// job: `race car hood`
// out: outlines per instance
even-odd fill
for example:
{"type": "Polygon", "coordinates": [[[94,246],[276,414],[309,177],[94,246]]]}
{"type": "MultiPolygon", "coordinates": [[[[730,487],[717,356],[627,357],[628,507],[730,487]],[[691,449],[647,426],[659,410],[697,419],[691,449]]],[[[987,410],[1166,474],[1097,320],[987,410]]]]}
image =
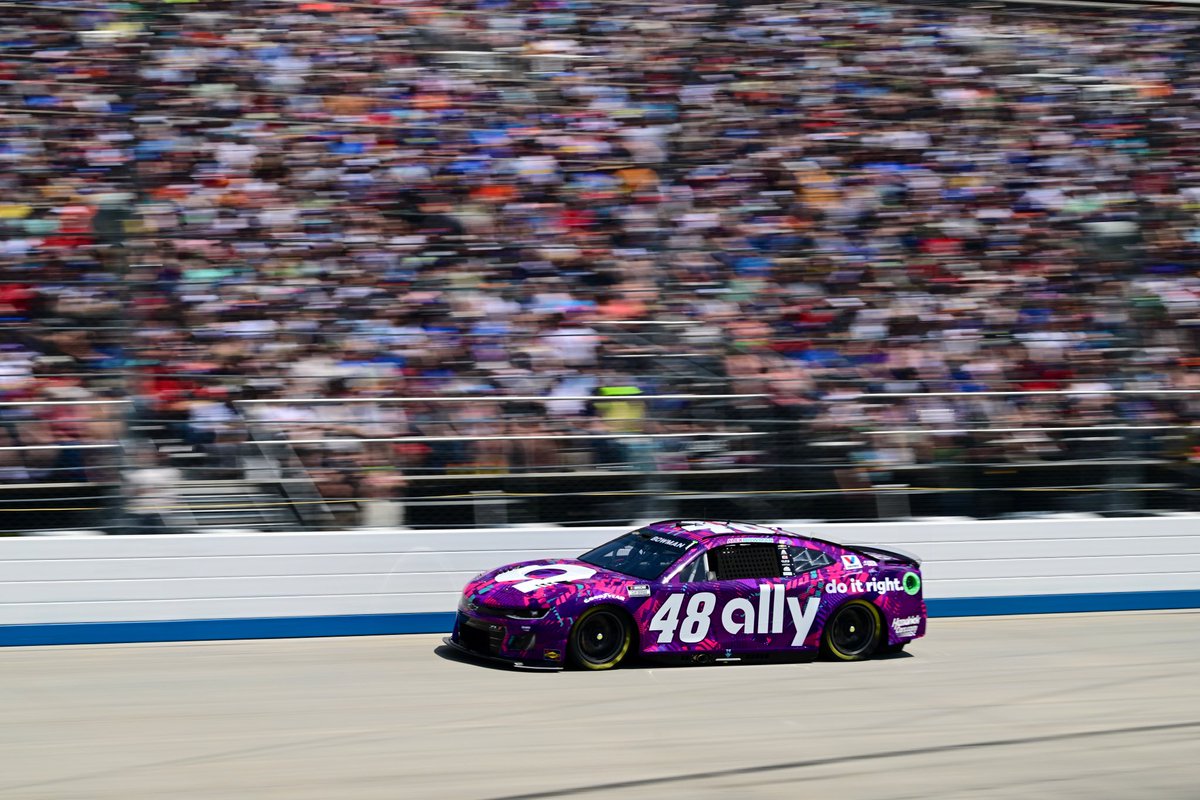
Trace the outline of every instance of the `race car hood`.
{"type": "Polygon", "coordinates": [[[598,592],[612,592],[640,582],[635,578],[607,570],[577,560],[563,559],[544,559],[510,564],[482,575],[467,585],[464,596],[481,607],[506,608],[549,608],[577,595],[598,592]]]}

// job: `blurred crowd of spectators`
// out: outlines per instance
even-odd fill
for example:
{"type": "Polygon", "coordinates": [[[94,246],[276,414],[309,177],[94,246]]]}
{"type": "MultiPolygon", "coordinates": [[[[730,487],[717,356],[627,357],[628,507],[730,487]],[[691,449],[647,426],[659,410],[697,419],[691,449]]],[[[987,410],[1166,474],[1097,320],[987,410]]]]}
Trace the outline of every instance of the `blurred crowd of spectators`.
{"type": "MultiPolygon", "coordinates": [[[[291,438],[322,485],[350,484],[386,464],[413,471],[629,465],[641,456],[601,445],[496,436],[675,434],[644,463],[665,469],[723,462],[695,433],[771,431],[860,442],[849,455],[866,463],[913,463],[966,456],[975,447],[1000,460],[1063,457],[1062,447],[1046,433],[880,434],[871,431],[1189,424],[1199,408],[1187,395],[986,396],[979,391],[1200,389],[1200,143],[1200,24],[1193,17],[1119,9],[1095,15],[1043,9],[991,14],[877,3],[636,3],[545,0],[182,3],[145,6],[93,0],[90,11],[31,3],[7,10],[0,31],[0,387],[4,401],[133,397],[138,420],[169,420],[183,441],[209,448],[244,437],[291,438]],[[748,394],[718,410],[630,401],[632,391],[748,394]],[[379,404],[372,397],[479,396],[473,403],[379,404]],[[363,446],[353,440],[416,436],[470,438],[363,446]],[[868,403],[858,392],[947,393],[868,403]],[[504,395],[561,397],[548,403],[497,400],[504,395]]],[[[114,415],[17,405],[0,412],[0,435],[17,444],[115,441],[114,415]]]]}

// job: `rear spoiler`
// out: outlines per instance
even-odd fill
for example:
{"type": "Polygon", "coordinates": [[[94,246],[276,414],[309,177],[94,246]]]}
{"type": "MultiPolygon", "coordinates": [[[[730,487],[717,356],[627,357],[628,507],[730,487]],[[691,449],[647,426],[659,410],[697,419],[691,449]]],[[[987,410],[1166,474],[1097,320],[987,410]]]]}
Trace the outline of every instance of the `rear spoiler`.
{"type": "Polygon", "coordinates": [[[895,560],[910,564],[915,567],[919,567],[921,563],[920,559],[913,554],[900,550],[872,545],[846,544],[843,547],[865,555],[890,560],[895,560]]]}
{"type": "Polygon", "coordinates": [[[909,564],[915,567],[920,567],[921,559],[915,555],[906,551],[889,547],[883,547],[871,544],[860,544],[841,542],[809,535],[798,534],[811,541],[817,542],[854,551],[860,554],[909,564]]]}

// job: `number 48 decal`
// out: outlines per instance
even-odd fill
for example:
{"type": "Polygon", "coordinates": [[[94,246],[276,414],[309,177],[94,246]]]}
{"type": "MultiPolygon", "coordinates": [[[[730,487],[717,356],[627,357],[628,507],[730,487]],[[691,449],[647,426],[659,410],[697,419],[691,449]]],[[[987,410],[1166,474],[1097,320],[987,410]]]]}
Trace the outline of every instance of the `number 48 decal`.
{"type": "Polygon", "coordinates": [[[751,523],[735,522],[724,523],[695,521],[683,521],[679,523],[681,529],[688,531],[704,531],[712,533],[725,534],[743,533],[750,534],[776,534],[776,530],[768,527],[751,523]]]}
{"type": "MultiPolygon", "coordinates": [[[[757,605],[748,598],[736,597],[726,601],[719,616],[720,627],[728,634],[779,634],[784,632],[786,623],[790,621],[793,633],[792,646],[802,646],[815,620],[820,601],[818,596],[803,598],[786,596],[785,586],[778,584],[764,584],[759,586],[757,605]]],[[[658,633],[657,644],[670,644],[678,632],[678,641],[687,644],[694,644],[705,640],[709,634],[718,599],[713,592],[699,592],[688,597],[684,608],[685,593],[673,593],[666,598],[647,625],[647,631],[658,633]]]]}
{"type": "MultiPolygon", "coordinates": [[[[698,643],[707,637],[711,624],[711,616],[716,604],[716,594],[709,592],[699,592],[690,597],[682,626],[679,631],[679,641],[686,643],[698,643]]],[[[666,600],[647,626],[650,631],[659,632],[658,643],[662,644],[671,642],[679,623],[679,614],[684,598],[683,594],[672,594],[666,600]]]]}

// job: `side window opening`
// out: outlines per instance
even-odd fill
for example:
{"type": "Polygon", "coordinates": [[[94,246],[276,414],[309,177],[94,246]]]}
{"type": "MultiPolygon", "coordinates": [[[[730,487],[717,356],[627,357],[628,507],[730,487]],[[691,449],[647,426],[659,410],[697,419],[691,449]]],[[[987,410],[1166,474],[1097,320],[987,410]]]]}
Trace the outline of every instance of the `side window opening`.
{"type": "Polygon", "coordinates": [[[741,543],[728,545],[710,551],[709,556],[710,567],[715,574],[716,580],[727,580],[773,578],[783,577],[779,549],[775,543],[741,543]]]}
{"type": "Polygon", "coordinates": [[[834,559],[822,551],[813,548],[796,545],[792,545],[787,548],[792,568],[795,574],[801,574],[833,564],[834,559]]]}
{"type": "Polygon", "coordinates": [[[691,583],[700,582],[712,579],[709,571],[706,567],[707,563],[704,554],[700,554],[682,569],[676,577],[676,581],[680,583],[691,583]]]}

